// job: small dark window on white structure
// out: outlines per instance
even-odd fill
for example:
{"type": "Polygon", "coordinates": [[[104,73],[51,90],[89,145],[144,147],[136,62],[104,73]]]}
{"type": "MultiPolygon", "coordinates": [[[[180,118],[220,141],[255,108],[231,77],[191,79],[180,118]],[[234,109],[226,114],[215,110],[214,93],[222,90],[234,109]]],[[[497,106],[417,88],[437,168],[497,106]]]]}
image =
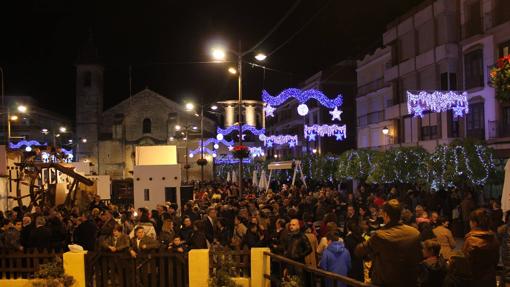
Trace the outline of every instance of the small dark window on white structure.
{"type": "Polygon", "coordinates": [[[90,87],[92,83],[92,73],[90,71],[86,71],[84,75],[84,81],[83,83],[84,87],[90,87]]]}
{"type": "Polygon", "coordinates": [[[150,191],[149,189],[144,189],[144,201],[149,201],[150,199],[149,195],[150,191]]]}
{"type": "Polygon", "coordinates": [[[146,134],[151,133],[151,120],[149,118],[145,118],[143,121],[143,133],[146,134]]]}

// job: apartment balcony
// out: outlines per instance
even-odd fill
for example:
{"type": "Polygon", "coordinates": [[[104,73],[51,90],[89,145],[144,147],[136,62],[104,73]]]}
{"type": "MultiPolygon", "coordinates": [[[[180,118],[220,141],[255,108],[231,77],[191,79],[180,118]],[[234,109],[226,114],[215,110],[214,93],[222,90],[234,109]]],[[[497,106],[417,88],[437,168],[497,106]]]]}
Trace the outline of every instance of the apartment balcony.
{"type": "Polygon", "coordinates": [[[498,121],[489,121],[488,125],[489,127],[489,139],[496,139],[501,138],[510,137],[510,125],[507,123],[502,122],[498,121]]]}
{"type": "Polygon", "coordinates": [[[361,128],[365,127],[371,124],[377,123],[383,121],[384,121],[384,111],[378,111],[376,112],[372,112],[367,114],[363,116],[358,117],[358,127],[361,128]]]}
{"type": "Polygon", "coordinates": [[[386,86],[384,79],[384,77],[382,77],[363,85],[358,87],[358,97],[364,96],[365,95],[371,92],[376,91],[386,86]]]}

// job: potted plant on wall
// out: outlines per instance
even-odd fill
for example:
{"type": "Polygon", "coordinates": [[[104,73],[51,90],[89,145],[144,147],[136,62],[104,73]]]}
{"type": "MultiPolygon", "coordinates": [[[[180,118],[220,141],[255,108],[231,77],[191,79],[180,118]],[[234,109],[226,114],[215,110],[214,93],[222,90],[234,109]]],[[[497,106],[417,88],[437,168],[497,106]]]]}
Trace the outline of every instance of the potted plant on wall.
{"type": "Polygon", "coordinates": [[[503,57],[498,60],[495,66],[491,69],[489,77],[491,86],[496,90],[496,98],[501,102],[506,103],[510,103],[510,54],[509,56],[503,57]]]}

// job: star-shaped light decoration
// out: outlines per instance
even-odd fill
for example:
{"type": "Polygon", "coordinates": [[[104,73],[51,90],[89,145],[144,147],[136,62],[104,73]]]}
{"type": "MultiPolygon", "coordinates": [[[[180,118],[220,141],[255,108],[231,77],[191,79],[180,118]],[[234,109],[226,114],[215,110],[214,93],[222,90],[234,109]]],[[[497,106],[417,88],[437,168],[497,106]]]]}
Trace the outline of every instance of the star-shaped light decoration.
{"type": "Polygon", "coordinates": [[[309,133],[308,136],[308,140],[311,141],[315,141],[316,139],[316,134],[314,133],[309,133]]]}
{"type": "Polygon", "coordinates": [[[273,146],[273,142],[271,141],[267,141],[266,144],[267,147],[272,147],[273,146]]]}
{"type": "Polygon", "coordinates": [[[345,134],[340,133],[336,133],[335,136],[336,136],[336,140],[339,141],[343,140],[345,138],[344,135],[345,134]]]}
{"type": "Polygon", "coordinates": [[[418,105],[419,106],[414,107],[414,116],[417,117],[423,118],[423,113],[424,111],[422,107],[418,105]]]}
{"type": "Polygon", "coordinates": [[[332,121],[334,121],[335,119],[339,119],[337,120],[341,121],[341,113],[342,115],[343,111],[337,109],[337,107],[335,107],[334,110],[330,111],[329,112],[330,115],[332,115],[332,121]]]}
{"type": "Polygon", "coordinates": [[[233,150],[233,146],[228,146],[228,150],[231,151],[233,150]]]}
{"type": "Polygon", "coordinates": [[[289,141],[289,147],[293,148],[294,146],[295,148],[296,143],[293,141],[289,141]]]}
{"type": "Polygon", "coordinates": [[[454,111],[454,118],[462,117],[464,115],[465,107],[460,106],[456,106],[451,109],[454,111]]]}
{"type": "Polygon", "coordinates": [[[268,117],[274,117],[274,111],[277,109],[275,108],[268,104],[269,105],[266,105],[263,109],[265,113],[265,116],[268,117]]]}

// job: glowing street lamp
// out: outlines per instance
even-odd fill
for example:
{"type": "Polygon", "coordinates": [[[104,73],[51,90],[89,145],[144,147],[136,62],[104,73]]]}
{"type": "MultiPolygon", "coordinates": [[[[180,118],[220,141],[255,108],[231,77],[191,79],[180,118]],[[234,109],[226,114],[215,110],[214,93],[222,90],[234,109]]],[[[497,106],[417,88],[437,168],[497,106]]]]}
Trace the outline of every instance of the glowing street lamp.
{"type": "Polygon", "coordinates": [[[233,67],[229,67],[228,72],[231,74],[236,74],[237,72],[237,70],[233,67]]]}
{"type": "Polygon", "coordinates": [[[214,60],[220,61],[224,61],[226,57],[226,54],[224,49],[218,47],[211,49],[211,54],[214,60]]]}
{"type": "Polygon", "coordinates": [[[260,61],[264,61],[267,57],[268,56],[262,53],[258,53],[255,57],[256,60],[260,61]]]}
{"type": "Polygon", "coordinates": [[[384,135],[388,135],[389,134],[389,130],[388,127],[385,126],[382,130],[382,132],[384,135]]]}
{"type": "Polygon", "coordinates": [[[17,108],[18,112],[23,113],[27,112],[27,107],[23,105],[19,105],[17,108]]]}
{"type": "Polygon", "coordinates": [[[192,103],[186,103],[185,105],[185,109],[188,111],[190,111],[194,110],[194,104],[192,103]]]}
{"type": "Polygon", "coordinates": [[[67,130],[67,128],[63,126],[62,125],[59,129],[59,130],[61,133],[65,133],[67,130]]]}
{"type": "Polygon", "coordinates": [[[10,121],[17,121],[19,119],[17,115],[13,115],[10,117],[10,121]]]}

